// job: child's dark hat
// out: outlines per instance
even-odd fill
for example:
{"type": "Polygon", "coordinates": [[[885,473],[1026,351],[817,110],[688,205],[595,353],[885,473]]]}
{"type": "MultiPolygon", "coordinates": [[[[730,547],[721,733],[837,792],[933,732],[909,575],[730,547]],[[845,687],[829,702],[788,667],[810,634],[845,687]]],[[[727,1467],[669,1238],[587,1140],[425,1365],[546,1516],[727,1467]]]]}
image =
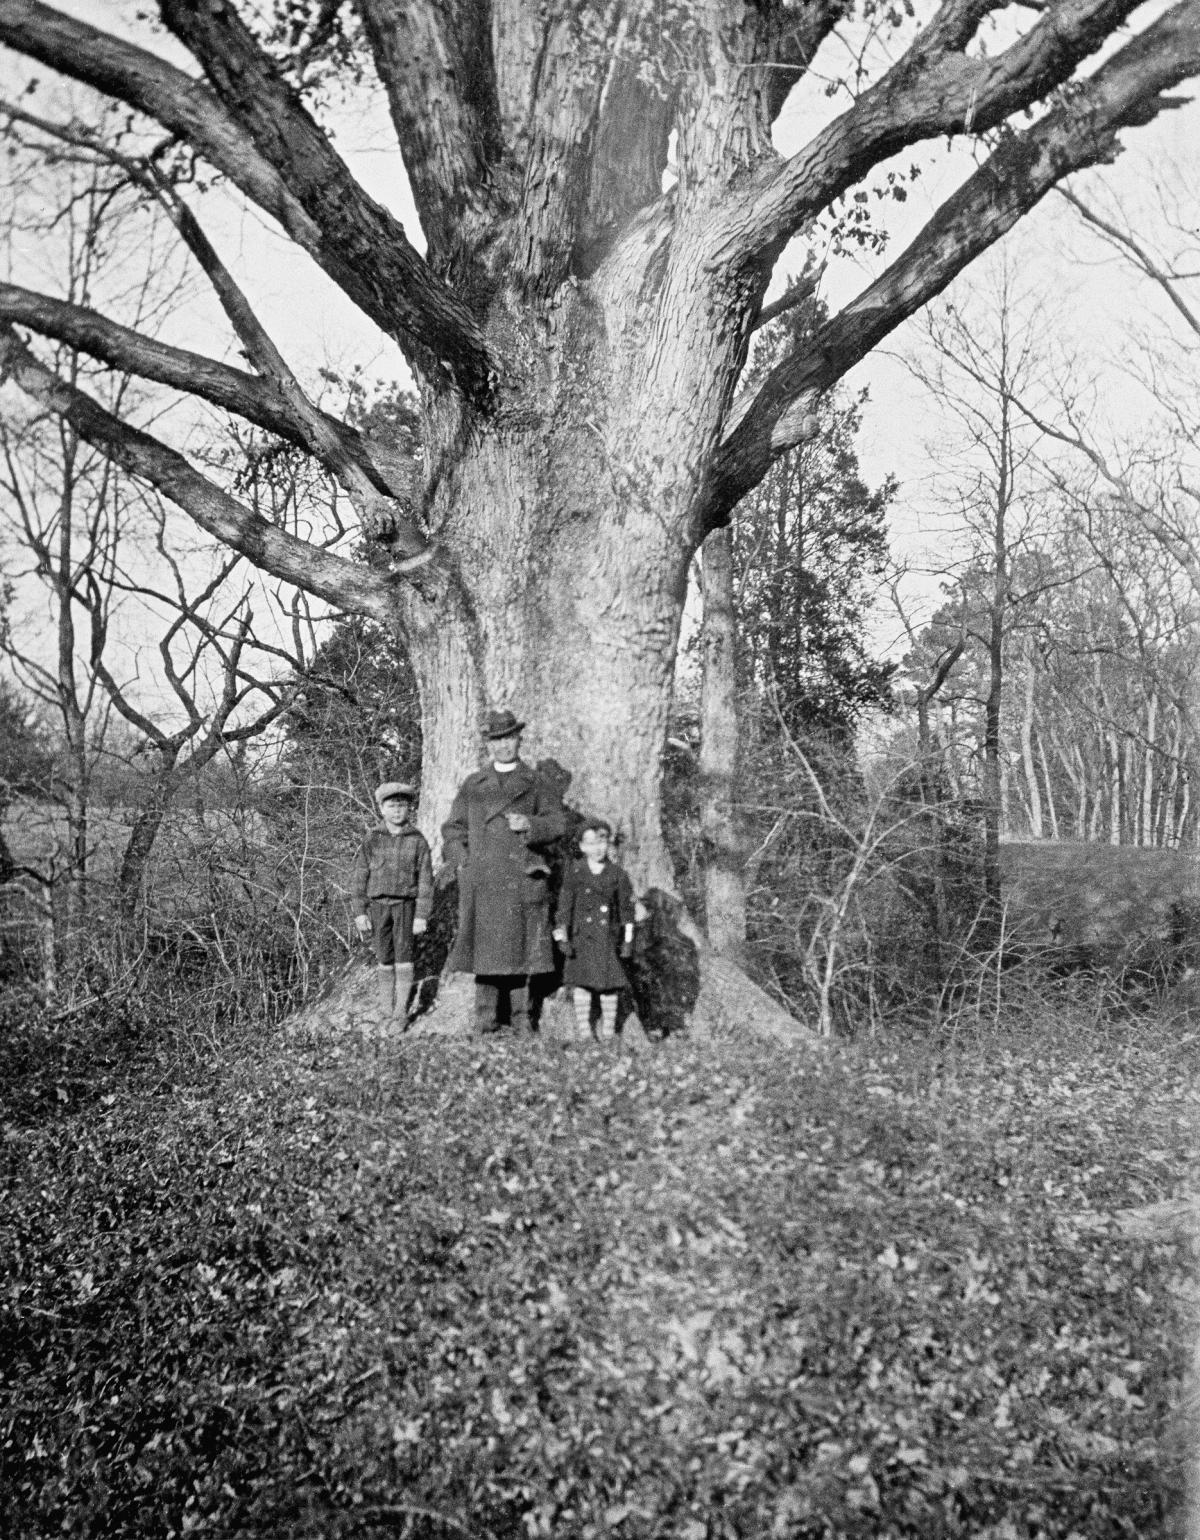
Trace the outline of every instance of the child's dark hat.
{"type": "Polygon", "coordinates": [[[411,803],[416,799],[416,789],[412,784],[396,781],[388,781],[379,785],[374,792],[376,804],[381,807],[385,801],[394,798],[402,798],[411,803]]]}
{"type": "Polygon", "coordinates": [[[510,710],[496,712],[490,712],[487,717],[484,732],[485,738],[489,740],[499,738],[507,737],[522,730],[526,724],[522,721],[518,720],[510,710]]]}

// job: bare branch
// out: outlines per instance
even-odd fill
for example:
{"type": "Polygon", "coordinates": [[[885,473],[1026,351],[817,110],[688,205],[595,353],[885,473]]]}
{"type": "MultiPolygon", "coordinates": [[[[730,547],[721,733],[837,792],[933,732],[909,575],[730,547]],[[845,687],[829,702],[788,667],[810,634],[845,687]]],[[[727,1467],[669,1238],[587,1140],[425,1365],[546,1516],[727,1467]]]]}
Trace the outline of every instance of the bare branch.
{"type": "Polygon", "coordinates": [[[622,41],[628,21],[624,6],[609,0],[591,20],[595,33],[604,35],[604,46],[599,46],[595,35],[581,48],[577,31],[579,19],[570,7],[549,15],[535,79],[533,104],[542,109],[532,112],[528,147],[521,164],[519,266],[539,289],[550,292],[571,268],[586,215],[585,196],[591,165],[591,144],[609,82],[618,73],[622,60],[622,41]]]}
{"type": "Polygon", "coordinates": [[[723,521],[743,494],[759,481],[771,462],[805,436],[813,402],[903,321],[943,290],[970,262],[1003,235],[1058,182],[1072,172],[1113,158],[1119,151],[1118,129],[1151,121],[1161,111],[1181,104],[1163,93],[1200,69],[1200,16],[1194,3],[1178,4],[1104,64],[1094,76],[1024,133],[1008,138],[940,209],[901,256],[854,301],[780,361],[755,391],[736,402],[711,474],[702,530],[723,521]]]}
{"type": "Polygon", "coordinates": [[[490,168],[499,158],[499,126],[486,6],[474,3],[448,7],[430,0],[416,0],[399,7],[387,0],[361,0],[360,8],[378,73],[384,87],[412,192],[431,251],[448,254],[457,240],[491,212],[490,168]]]}
{"type": "MultiPolygon", "coordinates": [[[[1187,574],[1196,591],[1200,595],[1200,543],[1190,534],[1172,526],[1160,514],[1156,514],[1137,493],[1129,477],[1121,470],[1113,466],[1097,446],[1072,422],[1067,426],[1044,419],[1023,401],[1017,401],[1018,409],[1039,431],[1079,453],[1093,468],[1124,510],[1134,518],[1187,574]]],[[[1181,485],[1180,489],[1200,503],[1200,491],[1181,485]]],[[[1106,562],[1111,577],[1115,570],[1106,562]]]]}
{"type": "Polygon", "coordinates": [[[819,264],[803,272],[781,297],[761,310],[754,322],[752,330],[758,330],[770,324],[783,315],[808,302],[816,292],[827,264],[823,259],[819,264]]]}
{"type": "Polygon", "coordinates": [[[773,122],[782,110],[789,93],[811,64],[819,48],[840,21],[846,19],[853,9],[852,0],[811,0],[808,4],[786,12],[781,19],[783,30],[779,41],[777,57],[765,83],[770,118],[773,122]]]}
{"type": "Polygon", "coordinates": [[[1128,230],[1124,230],[1104,219],[1069,188],[1060,187],[1056,189],[1060,196],[1072,206],[1083,220],[1102,235],[1108,242],[1130,259],[1139,270],[1157,284],[1181,316],[1191,332],[1200,339],[1200,318],[1188,305],[1180,292],[1175,275],[1164,269],[1128,230]]]}
{"type": "Polygon", "coordinates": [[[0,42],[108,95],[130,104],[191,144],[206,160],[229,177],[252,201],[272,215],[308,251],[320,245],[321,233],[288,188],[282,175],[259,154],[244,131],[204,85],[148,51],[70,17],[36,0],[0,0],[0,42]]]}
{"type": "MultiPolygon", "coordinates": [[[[79,436],[127,472],[149,482],[180,507],[204,530],[266,571],[342,607],[390,620],[392,613],[391,585],[387,576],[311,545],[254,514],[194,469],[184,457],[147,434],[120,421],[77,388],[64,382],[35,358],[10,325],[0,326],[0,377],[7,376],[35,400],[65,420],[79,436]]],[[[419,582],[434,557],[432,551],[411,574],[419,582]]]]}
{"type": "MultiPolygon", "coordinates": [[[[769,252],[884,159],[911,145],[942,134],[985,133],[1070,79],[1078,65],[1101,46],[1138,6],[1141,0],[1063,0],[1006,50],[995,57],[968,57],[963,51],[985,14],[999,7],[991,0],[948,0],[901,60],[843,114],[780,168],[771,167],[750,191],[737,194],[736,226],[753,252],[769,252]]],[[[1176,7],[1181,24],[1195,8],[1186,0],[1176,7]]]]}
{"type": "Polygon", "coordinates": [[[199,61],[213,89],[259,153],[278,171],[322,234],[321,261],[343,290],[404,346],[426,373],[446,367],[462,391],[481,400],[490,394],[493,369],[476,320],[447,286],[437,279],[409,241],[399,221],[364,192],[315,120],[269,60],[232,5],[196,5],[190,0],[160,0],[162,20],[199,61]]]}
{"type": "Polygon", "coordinates": [[[489,395],[492,372],[482,335],[472,315],[425,264],[394,217],[362,191],[323,133],[230,8],[164,4],[166,21],[202,63],[217,93],[145,50],[68,17],[37,0],[0,0],[0,42],[134,106],[180,136],[276,220],[370,318],[429,370],[448,368],[459,388],[480,399],[489,395]]]}
{"type": "MultiPolygon", "coordinates": [[[[237,415],[302,448],[312,450],[312,442],[303,435],[277,389],[270,382],[202,355],[164,344],[87,309],[9,284],[0,283],[0,317],[75,347],[114,368],[184,391],[237,415]]],[[[364,454],[360,434],[326,415],[327,430],[344,436],[347,456],[364,454]]]]}
{"type": "MultiPolygon", "coordinates": [[[[364,528],[372,535],[385,531],[396,558],[407,561],[422,556],[428,542],[396,498],[412,503],[412,469],[394,457],[382,459],[377,448],[350,428],[315,408],[189,208],[152,163],[119,154],[88,131],[49,122],[10,104],[2,104],[7,115],[116,167],[161,207],[208,278],[247,355],[264,379],[250,382],[258,398],[266,398],[270,417],[253,417],[227,394],[220,404],[267,427],[319,457],[349,491],[364,528]]],[[[225,386],[250,378],[189,353],[169,359],[177,367],[182,359],[198,364],[201,375],[220,370],[225,386]]],[[[8,317],[47,332],[36,308],[27,302],[8,317]]],[[[170,381],[185,390],[196,390],[183,371],[170,381]]],[[[127,331],[121,339],[138,347],[144,340],[127,331]]],[[[62,319],[70,320],[69,309],[64,309],[62,319]]],[[[0,293],[0,317],[5,313],[0,293]]]]}

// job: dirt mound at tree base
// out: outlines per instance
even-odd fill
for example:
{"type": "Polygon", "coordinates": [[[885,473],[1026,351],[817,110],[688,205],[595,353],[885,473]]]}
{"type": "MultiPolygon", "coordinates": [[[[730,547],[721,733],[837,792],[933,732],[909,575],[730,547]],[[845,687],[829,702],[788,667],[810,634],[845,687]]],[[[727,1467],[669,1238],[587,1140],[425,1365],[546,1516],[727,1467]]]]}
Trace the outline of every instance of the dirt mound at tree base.
{"type": "MultiPolygon", "coordinates": [[[[381,1032],[374,965],[354,960],[325,996],[295,1013],[284,1025],[286,1035],[293,1038],[323,1038],[357,1034],[365,1040],[388,1037],[469,1036],[473,1026],[473,981],[471,975],[458,973],[440,981],[430,977],[418,980],[413,999],[413,1014],[405,1031],[397,1035],[392,1027],[381,1032]]],[[[582,1040],[570,1001],[560,989],[542,1001],[539,1016],[539,1036],[550,1042],[572,1042],[582,1040]]],[[[646,1046],[647,1036],[636,1012],[630,1011],[620,1024],[619,1041],[635,1051],[646,1046]]]]}
{"type": "MultiPolygon", "coordinates": [[[[809,1044],[819,1041],[811,1028],[791,1017],[738,967],[726,959],[708,953],[700,968],[700,990],[686,1030],[696,1036],[748,1035],[809,1044]]],[[[294,1038],[339,1036],[353,1031],[368,1039],[380,1036],[374,965],[355,959],[325,995],[296,1012],[284,1025],[285,1034],[294,1038]]],[[[459,972],[439,981],[432,977],[417,980],[413,998],[414,1016],[403,1036],[464,1036],[472,1031],[473,979],[459,972]]],[[[539,1035],[548,1041],[571,1042],[581,1040],[570,1001],[561,989],[543,999],[539,1014],[539,1035]]],[[[636,1010],[631,1010],[619,1024],[619,1040],[634,1051],[648,1043],[647,1033],[636,1010]]]]}

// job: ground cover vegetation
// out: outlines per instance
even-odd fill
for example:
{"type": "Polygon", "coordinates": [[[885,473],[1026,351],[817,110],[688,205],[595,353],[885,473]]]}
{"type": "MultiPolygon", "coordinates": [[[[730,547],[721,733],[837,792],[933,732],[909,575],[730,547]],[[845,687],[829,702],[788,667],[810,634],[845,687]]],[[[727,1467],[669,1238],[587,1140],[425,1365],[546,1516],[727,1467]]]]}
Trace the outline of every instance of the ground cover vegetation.
{"type": "Polygon", "coordinates": [[[1068,1002],[1040,999],[1035,1011],[1010,1003],[1008,1030],[786,1051],[747,1038],[674,1041],[635,1054],[592,1046],[414,1037],[382,1049],[315,1023],[196,1042],[134,1017],[87,1024],[88,1057],[54,1055],[66,1027],[9,1015],[3,1036],[3,1295],[0,1301],[0,1527],[14,1535],[738,1536],[990,1536],[993,1540],[1181,1534],[1188,1439],[1181,1385],[1196,1307],[1194,1242],[1172,1217],[1195,1150],[1197,1036],[1144,1018],[1083,1032],[1068,1002]]]}

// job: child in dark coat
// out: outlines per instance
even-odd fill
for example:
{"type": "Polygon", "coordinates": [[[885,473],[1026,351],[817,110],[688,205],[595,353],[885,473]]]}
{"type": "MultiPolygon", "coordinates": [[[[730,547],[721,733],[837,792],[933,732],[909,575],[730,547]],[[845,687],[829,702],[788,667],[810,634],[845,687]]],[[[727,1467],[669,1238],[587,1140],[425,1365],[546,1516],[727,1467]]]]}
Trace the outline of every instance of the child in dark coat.
{"type": "Polygon", "coordinates": [[[352,882],[356,927],[361,937],[374,937],[378,966],[379,998],[383,1025],[404,1028],[413,976],[413,937],[424,933],[432,905],[433,886],[430,849],[423,835],[408,823],[416,788],[406,783],[386,782],[378,787],[374,796],[385,826],[367,837],[356,854],[352,882]]]}
{"type": "Polygon", "coordinates": [[[622,868],[609,857],[612,828],[605,820],[591,819],[580,832],[579,846],[583,857],[567,868],[558,902],[554,935],[566,957],[563,984],[572,990],[572,1002],[581,1035],[590,1035],[593,1004],[598,1002],[600,1018],[597,1036],[602,1039],[614,1037],[619,993],[629,984],[620,959],[631,956],[634,930],[634,897],[631,882],[622,868]]]}

